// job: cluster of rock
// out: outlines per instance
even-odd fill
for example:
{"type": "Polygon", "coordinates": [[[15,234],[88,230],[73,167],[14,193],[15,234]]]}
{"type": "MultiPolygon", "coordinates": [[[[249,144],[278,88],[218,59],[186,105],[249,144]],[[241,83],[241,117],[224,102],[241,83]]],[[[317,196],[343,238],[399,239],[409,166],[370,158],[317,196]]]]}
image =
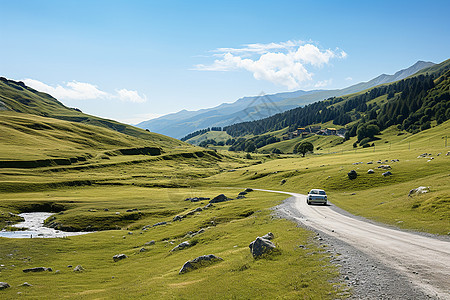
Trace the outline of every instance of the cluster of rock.
{"type": "Polygon", "coordinates": [[[204,197],[193,197],[191,198],[186,198],[184,201],[196,202],[210,200],[210,198],[204,197]]]}
{"type": "MultiPolygon", "coordinates": [[[[351,171],[347,173],[349,179],[352,180],[357,178],[358,174],[356,171],[357,170],[351,170],[351,171]]],[[[384,165],[380,165],[375,169],[386,170],[391,170],[392,168],[391,166],[387,164],[382,164],[384,165]]],[[[384,177],[393,175],[391,171],[387,171],[382,173],[382,177],[383,175],[384,177]]],[[[367,174],[373,174],[375,173],[374,169],[368,169],[367,172],[367,174]]],[[[397,159],[392,159],[391,162],[399,162],[399,160],[397,159]]],[[[352,164],[356,165],[359,164],[363,164],[363,162],[359,162],[355,163],[352,164]]],[[[376,162],[378,163],[382,163],[384,162],[380,160],[376,162]]],[[[373,164],[373,162],[367,162],[367,164],[373,164]]],[[[385,159],[384,163],[389,161],[385,159]]]]}
{"type": "Polygon", "coordinates": [[[269,254],[272,250],[276,248],[276,247],[271,240],[274,238],[274,235],[270,232],[268,233],[262,237],[257,237],[254,241],[249,244],[250,251],[253,257],[255,258],[259,258],[265,254],[269,254]]]}

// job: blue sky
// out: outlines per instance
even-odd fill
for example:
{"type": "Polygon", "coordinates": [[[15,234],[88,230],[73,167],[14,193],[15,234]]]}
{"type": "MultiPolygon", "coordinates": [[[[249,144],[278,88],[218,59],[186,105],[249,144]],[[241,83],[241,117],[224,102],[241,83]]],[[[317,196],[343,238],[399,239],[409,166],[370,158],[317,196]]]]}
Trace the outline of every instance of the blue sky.
{"type": "Polygon", "coordinates": [[[70,107],[77,107],[88,113],[133,124],[153,117],[184,109],[193,110],[215,106],[224,102],[233,102],[240,97],[302,89],[307,90],[340,88],[371,79],[383,73],[391,74],[420,60],[439,62],[450,58],[450,1],[194,1],[10,1],[0,0],[0,18],[2,26],[0,33],[0,76],[24,81],[30,86],[50,93],[70,107]]]}

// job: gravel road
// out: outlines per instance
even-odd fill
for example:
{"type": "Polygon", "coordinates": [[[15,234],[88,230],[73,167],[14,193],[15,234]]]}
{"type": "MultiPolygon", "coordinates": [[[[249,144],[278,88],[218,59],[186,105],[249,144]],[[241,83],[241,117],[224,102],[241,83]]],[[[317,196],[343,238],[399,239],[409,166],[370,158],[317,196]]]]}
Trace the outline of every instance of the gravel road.
{"type": "Polygon", "coordinates": [[[293,220],[302,225],[317,232],[319,242],[330,246],[333,257],[333,262],[339,264],[346,280],[353,289],[353,298],[358,299],[450,299],[450,239],[446,237],[437,237],[430,235],[400,230],[365,220],[347,213],[332,205],[325,206],[307,205],[305,195],[281,192],[292,196],[274,209],[278,216],[293,220]]]}

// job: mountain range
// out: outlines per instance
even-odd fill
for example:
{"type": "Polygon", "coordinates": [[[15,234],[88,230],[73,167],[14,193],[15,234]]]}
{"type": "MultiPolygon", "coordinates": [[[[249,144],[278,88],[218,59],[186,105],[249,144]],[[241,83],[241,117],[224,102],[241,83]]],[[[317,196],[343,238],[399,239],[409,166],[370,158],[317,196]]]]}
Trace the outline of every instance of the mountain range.
{"type": "Polygon", "coordinates": [[[286,92],[269,95],[264,95],[249,97],[243,97],[232,103],[224,103],[215,107],[193,111],[184,110],[157,118],[142,122],[136,125],[138,127],[179,139],[192,132],[209,127],[223,127],[242,122],[258,120],[301,106],[332,97],[336,97],[356,93],[375,86],[382,84],[390,83],[410,76],[425,68],[433,66],[432,62],[419,61],[408,68],[399,71],[392,75],[383,74],[367,82],[362,82],[343,89],[306,91],[300,90],[292,92],[286,92]]]}

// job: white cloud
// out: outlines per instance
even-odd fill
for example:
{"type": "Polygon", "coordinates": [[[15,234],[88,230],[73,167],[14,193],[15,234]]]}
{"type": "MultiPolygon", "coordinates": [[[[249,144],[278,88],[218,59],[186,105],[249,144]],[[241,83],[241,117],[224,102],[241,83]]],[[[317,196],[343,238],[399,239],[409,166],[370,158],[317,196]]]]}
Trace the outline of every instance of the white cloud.
{"type": "Polygon", "coordinates": [[[87,83],[85,83],[74,81],[66,83],[65,87],[58,85],[55,87],[53,87],[37,80],[31,79],[24,79],[23,81],[26,85],[31,87],[39,91],[47,93],[58,99],[67,99],[80,100],[91,99],[104,98],[108,96],[108,93],[100,90],[94,85],[87,83]]]}
{"type": "Polygon", "coordinates": [[[122,89],[121,89],[117,91],[119,99],[126,102],[141,103],[145,102],[147,101],[147,97],[144,95],[141,97],[138,93],[137,91],[122,89]]]}
{"type": "Polygon", "coordinates": [[[146,114],[137,114],[133,116],[131,116],[131,118],[120,119],[122,118],[116,119],[121,122],[132,125],[136,125],[144,121],[157,118],[162,116],[165,114],[148,113],[146,114]]]}
{"type": "Polygon", "coordinates": [[[331,84],[332,83],[332,79],[330,79],[328,80],[319,81],[313,86],[316,88],[322,88],[327,86],[331,84]]]}
{"type": "Polygon", "coordinates": [[[351,77],[346,77],[345,80],[347,81],[351,81],[354,79],[351,77]]]}
{"type": "Polygon", "coordinates": [[[23,82],[28,86],[39,91],[47,93],[60,100],[83,100],[106,99],[119,99],[123,101],[138,103],[146,102],[147,98],[145,95],[141,96],[135,91],[124,89],[117,90],[115,95],[101,90],[96,86],[92,84],[74,81],[68,82],[63,85],[51,86],[35,79],[24,79],[23,82]]]}
{"type": "MultiPolygon", "coordinates": [[[[322,50],[312,44],[305,44],[300,41],[288,41],[281,43],[257,44],[248,44],[241,48],[220,48],[213,51],[218,53],[213,56],[219,57],[210,65],[200,64],[194,66],[194,70],[205,71],[227,71],[243,69],[252,73],[255,79],[269,81],[279,85],[287,86],[291,90],[299,87],[301,83],[312,80],[313,73],[307,70],[305,66],[322,67],[330,62],[333,58],[342,59],[348,55],[343,51],[322,50]]],[[[320,81],[319,85],[328,84],[320,81]]]]}

